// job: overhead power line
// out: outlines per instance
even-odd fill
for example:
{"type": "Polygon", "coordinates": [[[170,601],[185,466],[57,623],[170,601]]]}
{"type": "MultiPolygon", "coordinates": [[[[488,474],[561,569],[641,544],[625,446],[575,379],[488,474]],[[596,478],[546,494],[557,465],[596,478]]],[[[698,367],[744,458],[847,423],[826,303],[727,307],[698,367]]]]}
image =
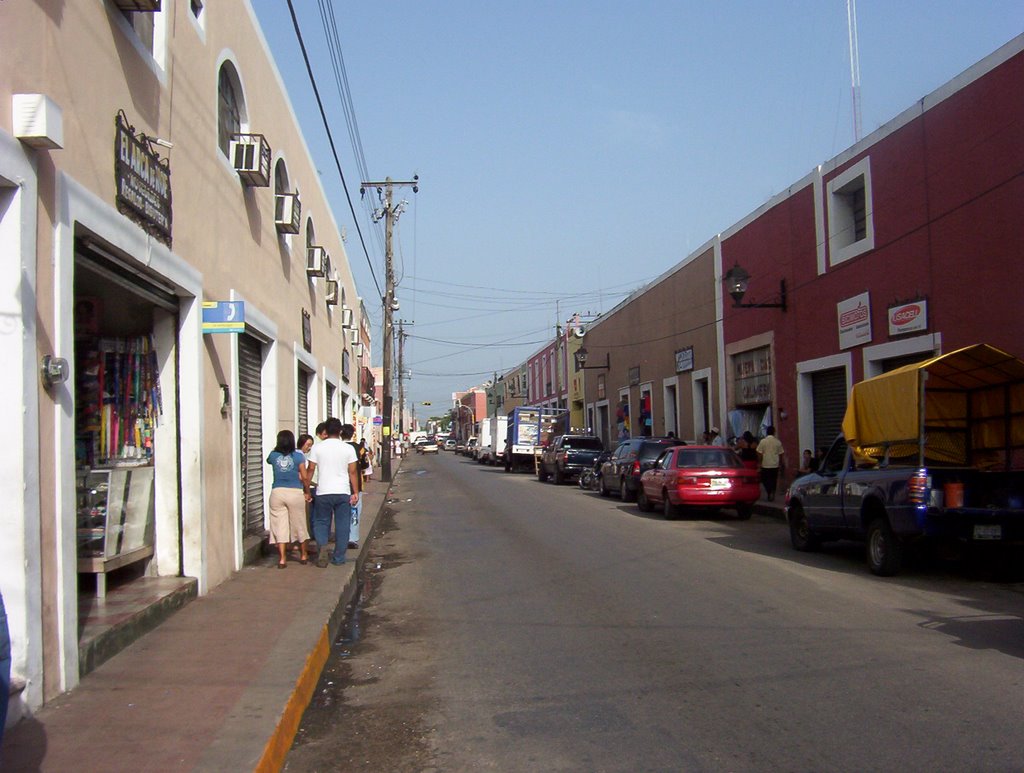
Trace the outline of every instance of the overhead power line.
{"type": "Polygon", "coordinates": [[[371,261],[348,188],[340,162],[330,127],[311,66],[292,1],[286,0],[309,79],[311,84],[331,150],[343,187],[366,260],[379,295],[383,294],[371,261]]]}

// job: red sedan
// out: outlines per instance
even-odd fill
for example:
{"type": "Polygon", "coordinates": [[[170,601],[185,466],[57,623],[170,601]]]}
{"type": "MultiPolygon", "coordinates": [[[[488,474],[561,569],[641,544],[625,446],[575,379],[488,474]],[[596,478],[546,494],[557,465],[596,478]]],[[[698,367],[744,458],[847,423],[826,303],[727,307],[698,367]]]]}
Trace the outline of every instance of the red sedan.
{"type": "Polygon", "coordinates": [[[683,507],[716,509],[722,507],[735,508],[740,520],[750,519],[753,504],[760,497],[760,487],[757,472],[746,467],[735,452],[728,448],[712,446],[678,446],[665,451],[658,459],[653,468],[642,474],[637,500],[640,509],[649,513],[657,505],[662,506],[666,519],[675,518],[683,507]]]}

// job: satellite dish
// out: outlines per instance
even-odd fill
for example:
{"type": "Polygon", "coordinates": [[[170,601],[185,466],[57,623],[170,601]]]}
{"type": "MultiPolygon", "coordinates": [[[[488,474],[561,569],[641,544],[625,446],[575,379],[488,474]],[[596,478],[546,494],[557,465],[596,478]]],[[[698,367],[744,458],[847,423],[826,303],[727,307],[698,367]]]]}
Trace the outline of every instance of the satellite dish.
{"type": "Polygon", "coordinates": [[[573,335],[578,338],[583,338],[585,334],[585,330],[581,327],[574,327],[573,330],[573,335]]]}

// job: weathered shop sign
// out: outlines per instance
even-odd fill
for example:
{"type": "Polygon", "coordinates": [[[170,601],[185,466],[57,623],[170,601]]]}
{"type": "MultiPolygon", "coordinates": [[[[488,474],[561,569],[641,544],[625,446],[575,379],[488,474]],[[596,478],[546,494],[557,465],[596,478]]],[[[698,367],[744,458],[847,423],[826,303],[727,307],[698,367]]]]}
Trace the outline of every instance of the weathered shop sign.
{"type": "Polygon", "coordinates": [[[115,171],[116,203],[118,210],[139,224],[146,231],[170,247],[171,241],[172,207],[169,161],[161,158],[152,150],[149,139],[143,134],[136,135],[134,127],[129,125],[123,112],[119,111],[115,119],[115,171]]]}

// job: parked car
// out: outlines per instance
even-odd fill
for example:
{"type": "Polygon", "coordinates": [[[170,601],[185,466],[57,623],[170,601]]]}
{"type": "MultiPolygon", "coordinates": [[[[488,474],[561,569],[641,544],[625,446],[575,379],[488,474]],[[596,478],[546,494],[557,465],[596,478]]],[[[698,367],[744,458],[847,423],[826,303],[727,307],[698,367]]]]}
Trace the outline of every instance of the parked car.
{"type": "Polygon", "coordinates": [[[549,445],[544,448],[538,466],[537,477],[542,482],[552,477],[556,485],[560,485],[564,482],[578,477],[583,470],[591,467],[595,460],[605,448],[601,439],[592,435],[566,434],[554,437],[549,445]]]}
{"type": "Polygon", "coordinates": [[[456,444],[454,450],[457,455],[464,455],[466,448],[465,442],[461,441],[456,441],[456,444]]]}
{"type": "Polygon", "coordinates": [[[663,451],[651,469],[643,472],[637,494],[638,507],[643,511],[648,512],[661,505],[666,519],[676,518],[682,508],[735,508],[739,519],[744,520],[751,518],[754,503],[759,498],[760,486],[757,472],[746,467],[733,449],[712,446],[681,446],[663,451]]]}
{"type": "Polygon", "coordinates": [[[491,445],[481,445],[476,450],[476,461],[480,464],[493,464],[493,453],[491,445]]]}
{"type": "Polygon", "coordinates": [[[686,444],[678,438],[656,437],[640,437],[626,440],[616,448],[611,458],[602,465],[601,472],[600,493],[604,496],[609,496],[612,489],[617,490],[622,501],[626,502],[634,499],[639,488],[641,474],[651,468],[662,452],[669,448],[686,444]]]}
{"type": "Polygon", "coordinates": [[[451,451],[456,450],[457,446],[457,441],[453,438],[447,438],[444,442],[443,446],[444,450],[451,451]]]}
{"type": "Polygon", "coordinates": [[[478,438],[474,436],[469,438],[466,444],[465,455],[470,457],[476,459],[477,452],[479,447],[478,438]]]}

